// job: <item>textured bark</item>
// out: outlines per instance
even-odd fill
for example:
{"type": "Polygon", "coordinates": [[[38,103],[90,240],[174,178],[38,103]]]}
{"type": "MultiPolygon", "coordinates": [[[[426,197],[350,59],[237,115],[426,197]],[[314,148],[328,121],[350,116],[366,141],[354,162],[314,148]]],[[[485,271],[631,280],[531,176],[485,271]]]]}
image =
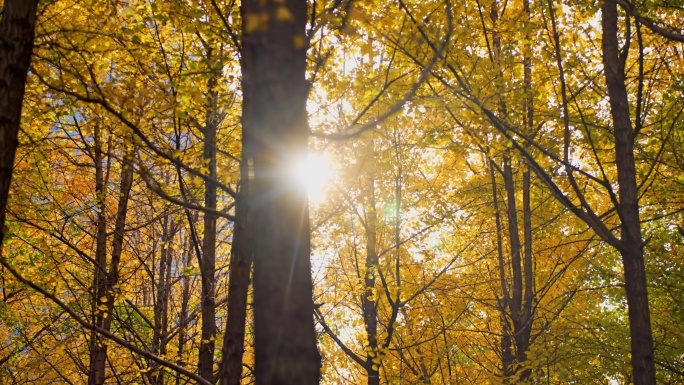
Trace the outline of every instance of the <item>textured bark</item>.
{"type": "Polygon", "coordinates": [[[615,160],[618,176],[619,198],[618,212],[621,220],[621,236],[618,249],[622,257],[630,330],[633,376],[635,385],[650,385],[656,383],[652,333],[648,300],[642,236],[640,226],[640,218],[634,154],[634,140],[636,134],[632,127],[629,103],[626,86],[624,62],[620,54],[618,39],[618,19],[617,4],[615,0],[606,0],[602,6],[602,19],[603,39],[602,43],[604,72],[607,86],[615,140],[615,160]]]}
{"type": "MultiPolygon", "coordinates": [[[[229,273],[229,284],[226,326],[222,351],[223,357],[219,371],[220,385],[239,385],[241,379],[247,309],[248,290],[250,283],[250,277],[252,262],[252,252],[250,248],[252,241],[249,236],[247,220],[248,216],[246,200],[249,195],[248,178],[243,178],[240,183],[241,187],[239,191],[241,197],[236,204],[236,218],[234,226],[229,273]]],[[[246,176],[249,171],[247,166],[248,162],[247,152],[243,152],[242,169],[241,173],[246,176]]]]}
{"type": "Polygon", "coordinates": [[[308,3],[304,0],[265,1],[247,0],[241,6],[243,40],[242,44],[243,146],[250,154],[248,175],[243,177],[252,177],[248,202],[250,234],[253,238],[254,272],[255,369],[257,385],[297,384],[302,385],[318,384],[320,376],[320,355],[317,349],[313,315],[313,294],[310,257],[310,227],[305,187],[294,184],[288,170],[294,160],[306,154],[309,131],[306,108],[309,85],[305,77],[307,47],[305,33],[308,3]]]}
{"type": "Polygon", "coordinates": [[[8,200],[14,161],[18,140],[22,106],[28,69],[30,63],[35,32],[35,25],[38,0],[5,0],[0,21],[0,251],[5,232],[5,211],[8,200]]]}

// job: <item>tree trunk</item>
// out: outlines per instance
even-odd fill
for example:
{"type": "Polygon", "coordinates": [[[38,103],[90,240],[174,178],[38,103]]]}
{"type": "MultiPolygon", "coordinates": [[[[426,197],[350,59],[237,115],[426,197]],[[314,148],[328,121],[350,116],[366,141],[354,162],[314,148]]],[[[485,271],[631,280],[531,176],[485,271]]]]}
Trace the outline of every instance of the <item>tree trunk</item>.
{"type": "Polygon", "coordinates": [[[380,382],[378,365],[374,364],[373,360],[377,358],[378,351],[378,321],[377,298],[374,298],[376,278],[375,277],[379,268],[379,261],[376,242],[377,234],[377,219],[374,182],[374,178],[371,173],[369,184],[369,200],[368,210],[365,227],[366,233],[366,255],[364,277],[364,282],[365,290],[362,299],[362,309],[365,328],[370,351],[366,352],[366,364],[365,369],[367,373],[367,385],[379,385],[380,382]]]}
{"type": "MultiPolygon", "coordinates": [[[[204,234],[202,244],[201,267],[201,338],[199,350],[198,373],[201,377],[211,382],[213,381],[213,374],[216,326],[216,306],[215,302],[216,282],[215,274],[216,256],[216,230],[217,216],[209,212],[204,212],[204,234]]],[[[208,160],[207,166],[210,178],[215,179],[217,175],[216,168],[216,139],[218,123],[218,105],[217,82],[220,72],[216,74],[216,61],[213,57],[213,53],[210,48],[207,54],[207,62],[211,68],[212,74],[208,82],[209,98],[207,105],[207,115],[204,130],[204,139],[203,160],[208,160]]],[[[205,193],[204,206],[209,209],[216,210],[217,204],[217,187],[212,181],[205,181],[205,193]]]]}
{"type": "MultiPolygon", "coordinates": [[[[252,261],[252,252],[249,248],[253,241],[249,238],[247,219],[249,218],[247,210],[247,201],[249,194],[248,178],[243,178],[240,182],[240,198],[237,202],[229,269],[229,284],[226,326],[222,352],[223,357],[220,368],[219,377],[221,385],[239,385],[241,379],[247,309],[248,290],[250,283],[250,276],[252,261]]],[[[243,151],[241,170],[242,175],[248,175],[248,158],[243,151]]]]}
{"type": "Polygon", "coordinates": [[[499,209],[498,191],[495,172],[494,160],[490,159],[489,164],[490,177],[492,186],[493,207],[495,212],[496,235],[497,243],[497,256],[499,279],[502,292],[502,296],[498,301],[502,331],[501,340],[501,349],[502,371],[503,382],[505,385],[512,374],[512,370],[514,359],[512,352],[512,337],[509,323],[507,319],[506,314],[510,301],[505,266],[505,261],[503,253],[503,242],[501,216],[499,209]]]}
{"type": "MultiPolygon", "coordinates": [[[[523,270],[524,290],[522,316],[523,326],[520,332],[523,345],[518,347],[518,362],[524,362],[527,358],[527,351],[529,350],[532,327],[534,319],[533,307],[536,296],[534,284],[533,253],[532,222],[531,193],[531,175],[529,167],[524,166],[523,175],[523,240],[524,244],[523,257],[523,270]]],[[[523,7],[525,14],[525,42],[523,54],[523,89],[525,93],[524,106],[524,123],[526,135],[534,136],[534,99],[532,93],[532,52],[530,43],[531,39],[529,28],[531,13],[529,0],[523,0],[523,7]]],[[[521,381],[525,381],[531,376],[531,370],[527,369],[522,372],[520,377],[521,381]]]]}
{"type": "MultiPolygon", "coordinates": [[[[169,246],[173,240],[176,230],[175,224],[167,212],[162,221],[161,246],[158,274],[156,282],[156,300],[154,304],[154,326],[152,344],[152,352],[162,357],[167,354],[168,322],[168,316],[171,288],[173,282],[171,274],[172,270],[173,258],[172,250],[169,246]]],[[[165,382],[165,372],[158,363],[150,362],[150,383],[154,385],[163,385],[165,382]]],[[[166,183],[169,183],[168,178],[166,183]]]]}
{"type": "Polygon", "coordinates": [[[20,124],[22,106],[28,70],[31,58],[34,38],[37,7],[38,0],[5,0],[0,21],[0,251],[5,232],[5,211],[8,200],[15,155],[18,144],[18,135],[20,124]]]}
{"type": "Polygon", "coordinates": [[[260,385],[315,384],[319,382],[321,365],[313,319],[313,293],[310,257],[310,229],[305,186],[294,184],[289,169],[299,157],[306,156],[309,131],[306,108],[309,85],[305,78],[307,41],[305,34],[307,15],[307,2],[303,0],[285,0],[281,2],[266,2],[259,0],[244,1],[241,10],[243,39],[242,43],[243,147],[249,154],[248,164],[251,169],[242,177],[252,177],[248,202],[250,234],[253,238],[254,276],[255,358],[256,383],[260,385]]]}
{"type": "Polygon", "coordinates": [[[518,322],[521,315],[523,288],[521,253],[521,246],[518,229],[517,208],[514,183],[510,157],[504,156],[504,170],[503,170],[504,184],[507,201],[507,213],[509,236],[513,281],[513,285],[511,297],[511,313],[514,323],[518,322]]]}
{"type": "MultiPolygon", "coordinates": [[[[97,122],[94,128],[94,146],[93,151],[95,166],[95,196],[97,209],[95,262],[93,278],[91,306],[92,318],[91,322],[95,325],[102,326],[103,313],[99,306],[104,302],[99,299],[106,291],[106,248],[107,235],[106,226],[106,208],[105,204],[106,184],[104,175],[101,130],[97,122]]],[[[106,345],[95,331],[91,331],[91,337],[89,343],[90,357],[88,379],[88,385],[104,384],[105,378],[106,345]]]]}
{"type": "MultiPolygon", "coordinates": [[[[116,215],[109,268],[107,270],[106,225],[106,207],[105,203],[106,191],[106,181],[103,174],[101,145],[99,129],[97,125],[95,131],[96,190],[98,211],[97,215],[96,260],[93,289],[93,324],[106,331],[110,331],[115,297],[114,287],[118,281],[120,259],[122,254],[128,202],[132,185],[133,173],[132,167],[125,159],[121,175],[119,200],[116,215]]],[[[100,385],[105,383],[105,370],[107,358],[107,349],[106,340],[94,331],[91,334],[90,347],[90,358],[88,380],[88,385],[100,385]]]]}
{"type": "MultiPolygon", "coordinates": [[[[188,339],[187,334],[187,325],[189,316],[188,312],[188,308],[190,300],[190,278],[184,275],[181,279],[182,283],[181,296],[181,300],[179,316],[178,347],[178,351],[177,355],[180,359],[176,362],[180,366],[185,366],[185,362],[183,358],[185,350],[185,346],[188,339]]],[[[182,268],[185,269],[190,266],[193,253],[192,252],[191,240],[186,240],[183,253],[182,268]]],[[[180,373],[176,373],[176,384],[181,384],[181,378],[180,373]]]]}
{"type": "Polygon", "coordinates": [[[625,57],[621,57],[618,40],[618,19],[617,4],[615,0],[606,0],[602,7],[602,19],[603,39],[602,43],[604,72],[607,86],[615,140],[615,159],[618,176],[619,196],[618,212],[621,220],[621,236],[619,250],[622,256],[630,329],[633,377],[635,385],[651,385],[656,383],[652,333],[647,292],[643,245],[640,222],[634,153],[634,141],[636,133],[632,128],[628,96],[625,81],[625,57]]]}
{"type": "MultiPolygon", "coordinates": [[[[531,207],[530,197],[531,193],[531,181],[529,168],[525,168],[523,172],[523,235],[524,239],[523,258],[523,278],[524,290],[520,324],[520,330],[516,331],[517,340],[516,345],[516,349],[517,359],[520,364],[527,360],[527,353],[529,349],[532,326],[534,320],[533,307],[534,300],[536,296],[534,290],[534,280],[533,261],[531,207]]],[[[531,376],[531,370],[528,368],[522,371],[520,375],[520,381],[526,381],[531,376]]]]}

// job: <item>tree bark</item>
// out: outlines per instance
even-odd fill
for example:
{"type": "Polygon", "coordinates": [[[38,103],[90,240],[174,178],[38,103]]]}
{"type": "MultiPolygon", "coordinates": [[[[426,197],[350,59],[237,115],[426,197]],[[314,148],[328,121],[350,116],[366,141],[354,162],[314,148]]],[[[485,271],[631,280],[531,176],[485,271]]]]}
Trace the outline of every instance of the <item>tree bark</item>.
{"type": "MultiPolygon", "coordinates": [[[[216,231],[217,216],[207,211],[204,215],[204,234],[202,242],[201,265],[201,337],[198,362],[198,374],[209,381],[213,381],[213,375],[216,326],[216,305],[215,301],[216,283],[215,271],[216,263],[216,231]]],[[[216,63],[211,47],[207,54],[207,61],[211,69],[212,74],[208,82],[209,99],[207,103],[207,113],[204,134],[203,160],[208,160],[207,166],[211,179],[215,180],[217,176],[216,153],[216,139],[218,124],[218,94],[216,88],[220,72],[217,73],[216,63]]],[[[204,206],[209,209],[216,210],[217,204],[217,189],[215,183],[207,179],[205,186],[204,206]]]]}
{"type": "Polygon", "coordinates": [[[317,349],[313,315],[313,294],[310,257],[310,228],[305,187],[294,184],[289,169],[296,159],[306,155],[309,131],[306,107],[309,85],[305,78],[307,41],[305,30],[307,15],[307,2],[303,0],[266,1],[248,0],[243,2],[241,10],[243,39],[242,43],[243,147],[249,151],[247,178],[252,177],[248,202],[250,233],[253,238],[254,272],[255,362],[256,384],[261,385],[318,384],[320,376],[320,355],[317,349]]]}
{"type": "Polygon", "coordinates": [[[5,0],[0,21],[0,251],[5,232],[5,211],[8,200],[15,155],[18,144],[18,135],[20,124],[22,106],[28,70],[31,58],[34,39],[37,7],[38,0],[5,0]]]}
{"type": "Polygon", "coordinates": [[[618,249],[622,256],[630,329],[633,377],[635,385],[651,385],[656,383],[653,341],[647,292],[643,244],[640,226],[640,218],[634,154],[634,140],[636,134],[632,127],[629,103],[626,86],[625,67],[626,54],[621,58],[618,40],[618,19],[617,4],[615,0],[606,0],[602,6],[602,44],[604,71],[607,86],[615,140],[615,159],[618,176],[619,197],[618,212],[621,222],[621,237],[618,249]]]}
{"type": "MultiPolygon", "coordinates": [[[[252,252],[250,248],[252,241],[249,236],[247,220],[249,216],[247,211],[248,207],[246,203],[249,195],[248,178],[243,178],[240,182],[240,198],[237,202],[229,269],[229,284],[226,326],[222,351],[223,358],[220,366],[219,379],[221,385],[239,385],[241,379],[247,309],[248,290],[250,283],[250,275],[252,263],[252,252]]],[[[248,157],[244,151],[241,168],[242,175],[248,175],[248,157]]]]}

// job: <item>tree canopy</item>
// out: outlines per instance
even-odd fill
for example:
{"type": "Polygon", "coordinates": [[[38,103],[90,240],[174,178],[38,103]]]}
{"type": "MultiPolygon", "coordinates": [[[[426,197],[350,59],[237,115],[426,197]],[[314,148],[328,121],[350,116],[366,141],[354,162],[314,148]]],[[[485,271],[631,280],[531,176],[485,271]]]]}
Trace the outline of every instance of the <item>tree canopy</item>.
{"type": "Polygon", "coordinates": [[[678,1],[424,0],[229,0],[3,0],[0,27],[0,383],[17,384],[483,384],[678,384],[684,381],[684,6],[678,1]]]}

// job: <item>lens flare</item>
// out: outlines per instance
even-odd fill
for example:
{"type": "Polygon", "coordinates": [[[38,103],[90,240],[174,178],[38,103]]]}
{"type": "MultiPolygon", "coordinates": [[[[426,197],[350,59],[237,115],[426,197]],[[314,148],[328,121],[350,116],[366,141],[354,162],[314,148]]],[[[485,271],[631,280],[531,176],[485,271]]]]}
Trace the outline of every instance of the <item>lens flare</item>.
{"type": "Polygon", "coordinates": [[[333,164],[329,156],[325,154],[310,153],[307,157],[303,157],[296,162],[293,169],[294,177],[297,182],[306,186],[309,199],[311,203],[319,203],[323,202],[327,188],[333,177],[333,164]]]}

